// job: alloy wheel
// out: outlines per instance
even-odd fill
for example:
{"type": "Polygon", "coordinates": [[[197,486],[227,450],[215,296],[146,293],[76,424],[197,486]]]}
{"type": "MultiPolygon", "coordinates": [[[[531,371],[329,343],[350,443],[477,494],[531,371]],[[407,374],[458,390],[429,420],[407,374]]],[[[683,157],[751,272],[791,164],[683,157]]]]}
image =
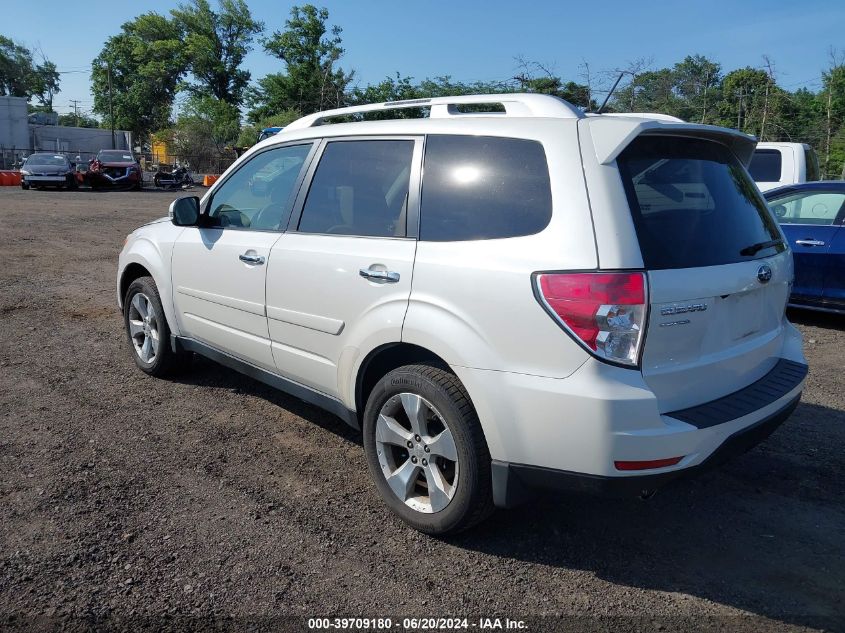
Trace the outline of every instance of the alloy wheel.
{"type": "Polygon", "coordinates": [[[443,417],[429,401],[419,395],[405,392],[395,395],[386,401],[379,413],[375,428],[375,443],[381,470],[391,490],[401,501],[414,510],[424,513],[434,513],[445,509],[454,497],[459,482],[459,469],[457,449],[452,432],[443,417]]]}
{"type": "Polygon", "coordinates": [[[155,361],[160,343],[158,323],[151,301],[145,294],[139,292],[132,297],[129,308],[128,320],[130,336],[136,353],[143,362],[148,364],[155,361]]]}

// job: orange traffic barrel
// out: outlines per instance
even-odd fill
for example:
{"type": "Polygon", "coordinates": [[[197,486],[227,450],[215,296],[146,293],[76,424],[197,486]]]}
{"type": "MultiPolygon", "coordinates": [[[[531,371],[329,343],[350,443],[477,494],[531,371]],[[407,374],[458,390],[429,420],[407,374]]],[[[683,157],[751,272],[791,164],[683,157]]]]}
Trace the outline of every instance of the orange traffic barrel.
{"type": "Polygon", "coordinates": [[[21,175],[19,171],[14,171],[13,173],[12,171],[13,181],[13,185],[19,186],[21,183],[22,179],[21,175]]]}
{"type": "Polygon", "coordinates": [[[10,186],[13,184],[10,172],[0,171],[0,186],[10,186]]]}

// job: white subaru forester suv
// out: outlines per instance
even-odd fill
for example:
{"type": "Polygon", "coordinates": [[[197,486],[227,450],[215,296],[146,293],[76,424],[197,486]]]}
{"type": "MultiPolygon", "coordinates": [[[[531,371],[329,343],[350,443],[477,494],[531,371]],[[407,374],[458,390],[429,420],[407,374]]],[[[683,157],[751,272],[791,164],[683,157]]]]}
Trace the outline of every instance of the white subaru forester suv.
{"type": "Polygon", "coordinates": [[[763,440],[790,415],[799,400],[807,370],[799,334],[784,316],[793,276],[791,251],[746,169],[755,140],[734,130],[641,117],[591,115],[551,96],[518,94],[427,99],[347,108],[306,116],[244,154],[202,198],[183,197],[172,203],[169,216],[131,233],[119,258],[117,289],[133,359],[144,372],[158,376],[187,367],[192,354],[200,354],[326,409],[362,431],[369,471],[385,503],[408,524],[431,534],[462,529],[542,488],[646,496],[669,480],[704,469],[763,440]],[[389,119],[390,114],[408,107],[428,116],[389,119]]]}

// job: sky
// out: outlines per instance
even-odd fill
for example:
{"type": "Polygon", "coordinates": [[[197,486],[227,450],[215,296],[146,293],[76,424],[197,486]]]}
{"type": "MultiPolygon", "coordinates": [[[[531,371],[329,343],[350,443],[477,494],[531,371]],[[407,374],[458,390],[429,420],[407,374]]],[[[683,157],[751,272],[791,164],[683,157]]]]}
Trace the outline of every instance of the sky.
{"type": "MultiPolygon", "coordinates": [[[[786,89],[819,89],[821,72],[828,62],[831,46],[845,52],[845,3],[840,0],[748,0],[628,1],[608,0],[578,3],[549,0],[528,2],[431,0],[422,2],[360,0],[341,2],[313,2],[330,10],[329,23],[341,26],[345,53],[340,67],[355,70],[357,83],[363,86],[397,73],[417,79],[447,75],[459,81],[502,81],[520,73],[517,57],[540,63],[565,80],[582,81],[583,62],[587,61],[593,74],[625,67],[633,60],[647,58],[655,69],[673,65],[689,54],[702,54],[722,64],[723,72],[746,66],[760,67],[766,54],[773,61],[777,82],[786,89]]],[[[40,50],[62,70],[61,91],[53,101],[58,112],[73,112],[73,100],[79,100],[79,111],[89,112],[93,104],[89,79],[91,60],[98,54],[106,38],[119,32],[121,24],[142,12],[155,11],[166,15],[180,0],[141,0],[133,2],[89,0],[75,9],[65,0],[38,0],[36,14],[28,2],[9,0],[3,10],[0,34],[40,50]]],[[[283,29],[292,3],[275,0],[247,0],[255,18],[264,22],[268,32],[283,29]]],[[[244,64],[255,79],[284,69],[282,62],[265,54],[257,43],[244,64]]]]}

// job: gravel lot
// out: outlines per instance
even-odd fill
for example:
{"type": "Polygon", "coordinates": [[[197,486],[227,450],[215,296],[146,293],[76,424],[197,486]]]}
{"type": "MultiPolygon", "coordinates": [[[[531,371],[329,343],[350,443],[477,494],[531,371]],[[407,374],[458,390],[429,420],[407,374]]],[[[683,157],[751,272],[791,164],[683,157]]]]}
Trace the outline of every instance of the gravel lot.
{"type": "MultiPolygon", "coordinates": [[[[612,630],[691,629],[708,624],[726,631],[745,623],[752,630],[844,630],[845,566],[845,398],[841,376],[845,319],[795,311],[790,315],[803,331],[811,368],[804,400],[792,418],[765,443],[717,471],[665,490],[649,501],[560,497],[498,514],[471,532],[442,541],[415,533],[388,514],[370,484],[358,436],[330,415],[212,363],[199,360],[189,377],[171,381],[151,379],[133,367],[114,298],[115,263],[125,235],[142,223],[165,214],[172,193],[23,191],[5,186],[0,193],[0,628],[82,627],[88,618],[105,618],[106,628],[175,625],[181,629],[215,624],[282,626],[281,616],[506,616],[522,618],[567,614],[570,629],[609,625],[612,630]]],[[[557,628],[562,623],[534,618],[532,630],[557,628]]]]}

